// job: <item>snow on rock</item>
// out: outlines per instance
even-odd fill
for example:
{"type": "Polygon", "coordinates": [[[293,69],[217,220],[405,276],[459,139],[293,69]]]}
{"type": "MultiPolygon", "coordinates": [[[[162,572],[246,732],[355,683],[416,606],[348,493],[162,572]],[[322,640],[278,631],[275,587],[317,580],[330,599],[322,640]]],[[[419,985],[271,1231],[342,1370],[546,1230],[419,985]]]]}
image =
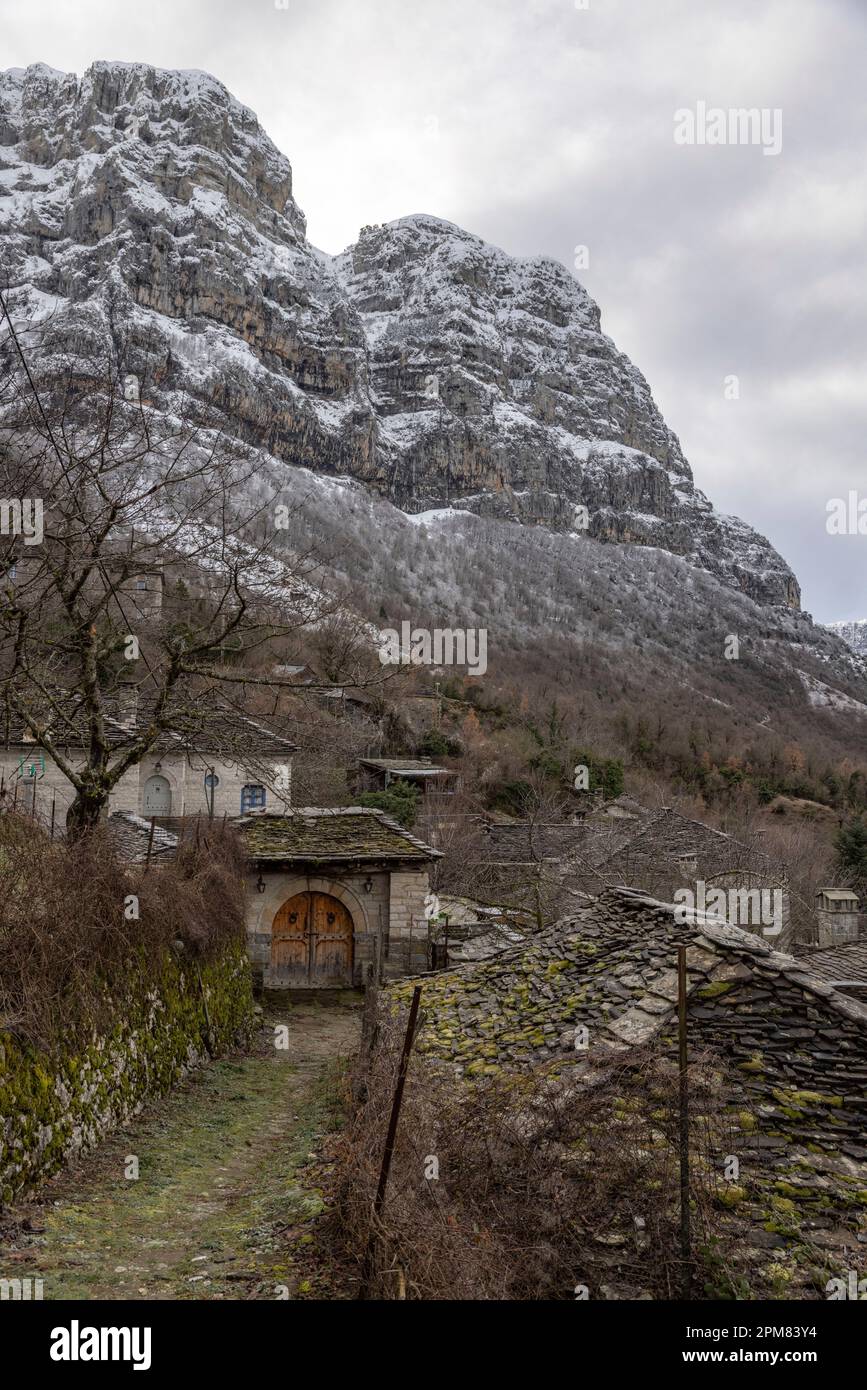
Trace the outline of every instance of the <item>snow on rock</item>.
{"type": "Polygon", "coordinates": [[[334,258],[309,245],[304,214],[294,200],[291,166],[247,109],[207,73],[163,71],[145,64],[98,62],[80,78],[39,65],[0,73],[0,234],[12,308],[18,321],[39,321],[44,345],[59,361],[96,362],[107,341],[116,343],[119,374],[136,374],[155,408],[187,397],[197,406],[220,412],[228,434],[285,464],[357,480],[411,514],[470,510],[482,516],[572,532],[578,505],[589,510],[589,535],[600,541],[651,545],[679,555],[763,604],[799,607],[798,582],[771,545],[743,522],[717,513],[700,490],[641,373],[601,330],[600,309],[566,267],[546,257],[515,258],[450,222],[422,213],[363,229],[356,243],[334,258]]]}
{"type": "Polygon", "coordinates": [[[867,619],[858,619],[849,621],[837,621],[826,625],[828,630],[842,639],[858,656],[867,657],[867,619]]]}
{"type": "Polygon", "coordinates": [[[798,675],[804,687],[810,705],[817,708],[829,709],[839,713],[863,716],[867,715],[867,704],[860,701],[830,686],[808,673],[798,670],[798,675]]]}

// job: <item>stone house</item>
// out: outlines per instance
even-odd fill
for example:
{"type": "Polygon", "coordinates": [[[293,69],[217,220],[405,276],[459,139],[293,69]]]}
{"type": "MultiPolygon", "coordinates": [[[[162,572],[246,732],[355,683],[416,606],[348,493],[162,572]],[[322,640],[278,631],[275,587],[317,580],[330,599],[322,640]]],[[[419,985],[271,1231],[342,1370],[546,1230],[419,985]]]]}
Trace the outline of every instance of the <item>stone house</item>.
{"type": "MultiPolygon", "coordinates": [[[[712,1114],[720,1127],[708,1171],[717,1175],[719,1220],[736,1233],[735,1272],[761,1297],[810,1298],[825,1298],[826,1281],[856,1269],[864,1246],[867,1165],[867,1005],[840,988],[841,962],[832,963],[833,985],[805,958],[779,953],[749,931],[696,918],[679,925],[673,907],[630,889],[611,887],[576,912],[489,959],[426,979],[417,1053],[467,1080],[539,1071],[550,1100],[562,1085],[565,1099],[614,1070],[653,1051],[677,1075],[677,947],[686,946],[688,1048],[716,1077],[712,1114]],[[725,1170],[730,1156],[738,1158],[736,1174],[725,1170]]],[[[384,1008],[407,1003],[414,981],[389,987],[384,1008]]],[[[632,1232],[604,1231],[613,1248],[630,1245],[632,1232]]],[[[629,1281],[636,1253],[627,1249],[622,1279],[629,1281]]],[[[844,962],[845,977],[864,972],[863,963],[844,962]]],[[[611,1285],[619,1284],[616,1257],[612,1256],[611,1285]]]]}
{"type": "MultiPolygon", "coordinates": [[[[295,744],[269,727],[266,721],[212,703],[207,713],[195,718],[196,732],[186,736],[176,733],[163,735],[142,761],[127,771],[110,794],[109,813],[123,811],[146,817],[167,818],[200,814],[234,817],[257,809],[284,809],[291,804],[291,770],[295,744]]],[[[51,819],[61,828],[75,792],[66,777],[21,725],[7,727],[4,745],[0,745],[0,803],[34,812],[44,823],[51,819]]],[[[133,689],[119,695],[106,717],[107,734],[113,749],[120,750],[146,726],[150,710],[133,689]]],[[[72,734],[59,743],[59,749],[74,767],[83,763],[82,745],[72,734]]]]}
{"type": "Polygon", "coordinates": [[[248,944],[257,985],[270,989],[307,989],[361,986],[367,965],[378,962],[381,979],[429,969],[430,868],[440,854],[376,809],[351,807],[347,808],[300,808],[281,814],[254,814],[236,822],[247,851],[248,944]]]}
{"type": "MultiPolygon", "coordinates": [[[[366,966],[379,964],[379,978],[394,978],[431,968],[434,897],[430,892],[430,867],[440,854],[380,812],[369,808],[302,808],[279,814],[262,812],[234,819],[247,853],[246,891],[248,948],[257,988],[304,990],[360,987],[366,980],[366,966]]],[[[151,828],[151,821],[128,811],[117,811],[108,816],[107,827],[121,855],[130,863],[159,862],[174,857],[185,823],[174,819],[151,828]]]]}
{"type": "Polygon", "coordinates": [[[562,860],[561,883],[575,890],[597,893],[607,885],[623,885],[640,889],[666,901],[674,900],[678,890],[693,892],[697,898],[725,895],[725,918],[762,936],[773,934],[775,947],[787,949],[792,941],[789,883],[784,867],[758,848],[666,807],[639,820],[609,821],[607,829],[588,827],[587,836],[562,860]],[[773,925],[763,919],[778,908],[773,925]]]}

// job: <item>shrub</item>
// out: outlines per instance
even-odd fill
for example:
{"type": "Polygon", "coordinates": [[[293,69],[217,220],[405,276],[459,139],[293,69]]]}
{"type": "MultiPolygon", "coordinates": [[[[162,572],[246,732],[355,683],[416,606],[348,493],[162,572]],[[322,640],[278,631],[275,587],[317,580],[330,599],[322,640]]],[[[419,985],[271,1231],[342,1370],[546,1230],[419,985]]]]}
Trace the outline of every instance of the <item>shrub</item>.
{"type": "Polygon", "coordinates": [[[31,818],[8,813],[0,817],[0,1028],[48,1052],[109,1026],[134,984],[137,992],[149,978],[157,985],[167,951],[179,942],[192,959],[209,960],[231,941],[245,940],[243,857],[232,830],[189,822],[174,859],[145,865],[124,862],[110,833],[102,827],[74,844],[52,840],[31,818]],[[138,899],[138,918],[127,919],[125,906],[132,895],[138,899]]]}
{"type": "Polygon", "coordinates": [[[850,876],[855,886],[860,887],[867,885],[867,825],[862,818],[856,817],[842,826],[835,837],[834,844],[837,867],[844,873],[850,876]]]}
{"type": "Polygon", "coordinates": [[[439,729],[429,729],[419,741],[416,748],[418,756],[435,758],[440,757],[455,756],[461,752],[460,744],[455,740],[448,737],[439,729]]]}
{"type": "MultiPolygon", "coordinates": [[[[636,1048],[576,1080],[568,1064],[509,1074],[492,1065],[483,1080],[456,1082],[453,1067],[416,1054],[410,1064],[385,1207],[377,1227],[376,1259],[369,1297],[468,1300],[574,1299],[576,1285],[585,1284],[596,1299],[603,1285],[616,1286],[616,1297],[677,1297],[682,1277],[679,1242],[678,1078],[676,1064],[660,1050],[636,1048]]],[[[380,1016],[374,1050],[360,1061],[353,1091],[362,1101],[339,1151],[335,1237],[360,1266],[364,1255],[406,1019],[380,1016]]],[[[732,1123],[721,1114],[720,1078],[708,1060],[695,1053],[690,1065],[694,1296],[711,1295],[703,1249],[714,1249],[714,1288],[724,1284],[730,1235],[719,1219],[726,1186],[716,1176],[718,1154],[731,1152],[732,1123]]]]}
{"type": "Polygon", "coordinates": [[[403,780],[398,780],[390,784],[388,790],[362,793],[359,798],[360,805],[380,810],[409,830],[415,823],[419,793],[415,787],[403,780]]]}

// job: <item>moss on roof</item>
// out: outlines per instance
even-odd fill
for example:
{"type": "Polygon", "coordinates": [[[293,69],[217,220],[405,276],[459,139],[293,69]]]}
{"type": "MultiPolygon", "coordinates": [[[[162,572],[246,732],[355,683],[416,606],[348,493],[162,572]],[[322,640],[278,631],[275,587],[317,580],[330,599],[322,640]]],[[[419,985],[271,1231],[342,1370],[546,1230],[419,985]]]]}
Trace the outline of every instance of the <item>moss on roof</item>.
{"type": "Polygon", "coordinates": [[[250,857],[255,860],[322,862],[341,860],[409,860],[422,864],[440,855],[380,812],[370,808],[353,807],[333,809],[298,809],[283,815],[254,815],[236,822],[250,857]]]}
{"type": "MultiPolygon", "coordinates": [[[[425,978],[423,1004],[426,1021],[419,1035],[418,1049],[454,1063],[469,1076],[528,1066],[555,1059],[576,1061],[576,1029],[611,1022],[654,992],[653,1012],[670,1012],[675,996],[673,985],[674,947],[669,941],[648,938],[645,951],[638,952],[631,932],[624,937],[622,913],[653,919],[656,912],[635,894],[596,903],[592,911],[569,918],[482,962],[425,978]]],[[[399,1006],[409,1000],[414,980],[389,987],[387,992],[399,1006]]]]}
{"type": "MultiPolygon", "coordinates": [[[[854,1021],[867,1039],[867,1010],[810,975],[808,958],[780,955],[750,932],[701,920],[679,926],[673,908],[628,888],[611,888],[584,909],[488,959],[424,978],[424,1023],[419,1034],[418,1049],[450,1062],[467,1074],[521,1069],[553,1061],[582,1061],[575,1031],[585,1027],[592,1035],[594,1047],[648,1042],[663,1033],[674,1012],[676,997],[676,946],[687,945],[688,991],[697,1007],[722,1004],[735,995],[724,972],[725,989],[716,972],[737,961],[768,995],[807,988],[814,1010],[830,1010],[854,1021]]],[[[389,986],[385,993],[394,1013],[409,1000],[415,980],[389,986]]],[[[782,1012],[788,1019],[795,1007],[788,1002],[782,1012]]]]}
{"type": "MultiPolygon", "coordinates": [[[[629,1103],[644,1107],[645,1122],[659,1119],[663,1146],[672,1115],[656,1111],[653,1076],[676,1075],[677,945],[686,945],[690,1061],[710,1070],[715,1079],[709,1092],[693,1072],[694,1115],[723,1126],[716,1132],[741,1165],[738,1185],[718,1179],[716,1200],[730,1215],[738,1241],[731,1267],[744,1280],[769,1251],[759,1296],[819,1297],[867,1232],[867,1142],[863,1110],[867,1073],[867,1008],[824,984],[809,959],[777,953],[750,932],[701,918],[678,924],[672,907],[629,889],[612,887],[581,911],[480,963],[386,987],[382,1007],[395,1015],[404,1012],[415,983],[423,984],[416,1066],[432,1064],[428,1075],[462,1076],[470,1092],[491,1082],[495,1106],[507,1100],[521,1138],[547,1134],[558,1102],[568,1105],[577,1088],[607,1079],[618,1085],[617,1065],[631,1058],[648,1091],[633,1090],[629,1103]],[[544,1089],[521,1091],[520,1082],[536,1071],[544,1089]],[[798,1294],[773,1287],[779,1269],[798,1294]],[[644,1045],[664,1069],[653,1073],[644,1045]]],[[[621,1125],[627,1101],[614,1099],[611,1126],[621,1125]]],[[[587,1152],[595,1152],[590,1129],[587,1152]]]]}

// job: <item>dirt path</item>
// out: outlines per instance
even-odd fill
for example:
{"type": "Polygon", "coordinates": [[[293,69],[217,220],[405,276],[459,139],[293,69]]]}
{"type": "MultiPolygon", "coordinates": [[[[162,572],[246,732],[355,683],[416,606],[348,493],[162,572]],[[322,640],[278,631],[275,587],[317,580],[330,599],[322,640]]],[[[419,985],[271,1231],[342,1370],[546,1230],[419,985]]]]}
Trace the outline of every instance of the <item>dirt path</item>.
{"type": "Polygon", "coordinates": [[[341,1298],[354,1294],[320,1246],[324,1202],[318,1186],[329,1169],[320,1149],[340,1122],[340,1064],[354,1053],[360,1030],[360,1009],[352,995],[341,1004],[294,1004],[270,1013],[253,1049],[204,1067],[162,1101],[157,1101],[85,1159],[43,1185],[37,1197],[15,1207],[1,1237],[3,1274],[43,1279],[45,1299],[341,1298]],[[276,1048],[274,1024],[288,1026],[287,1049],[276,1048]],[[131,1156],[138,1158],[138,1180],[124,1176],[131,1156]]]}

